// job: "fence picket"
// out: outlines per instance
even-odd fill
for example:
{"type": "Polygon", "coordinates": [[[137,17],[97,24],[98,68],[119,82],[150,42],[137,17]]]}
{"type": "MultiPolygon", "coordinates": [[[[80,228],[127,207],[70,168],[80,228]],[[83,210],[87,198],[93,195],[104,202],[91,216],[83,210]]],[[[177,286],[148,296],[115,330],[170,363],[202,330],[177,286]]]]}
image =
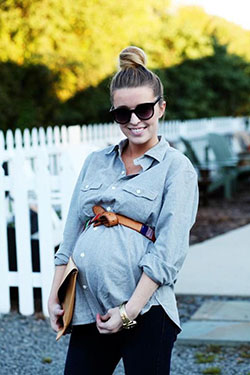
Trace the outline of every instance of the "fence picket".
{"type": "Polygon", "coordinates": [[[79,145],[77,144],[81,143],[81,129],[79,125],[75,125],[77,126],[70,127],[68,128],[69,142],[72,145],[79,145]]]}
{"type": "Polygon", "coordinates": [[[4,135],[3,131],[0,130],[0,151],[4,150],[5,148],[5,144],[4,135]]]}
{"type": "Polygon", "coordinates": [[[54,271],[54,245],[53,241],[51,209],[50,178],[48,167],[48,159],[44,150],[40,150],[38,154],[36,168],[36,180],[37,194],[38,216],[39,240],[40,259],[41,275],[42,299],[42,309],[44,314],[48,317],[47,304],[54,271]]]}
{"type": "Polygon", "coordinates": [[[45,129],[41,127],[39,127],[38,134],[39,132],[39,136],[40,146],[46,146],[47,142],[46,144],[46,136],[45,129]]]}
{"type": "Polygon", "coordinates": [[[4,171],[0,164],[0,218],[1,216],[0,225],[1,251],[0,252],[1,257],[0,264],[0,283],[1,287],[0,310],[1,313],[8,313],[10,309],[9,279],[9,275],[8,268],[9,270],[8,259],[8,253],[7,230],[7,225],[6,220],[7,216],[6,209],[5,192],[4,179],[7,177],[4,177],[4,171]]]}
{"type": "Polygon", "coordinates": [[[14,148],[14,139],[13,132],[9,129],[8,131],[7,129],[6,137],[6,141],[7,149],[10,153],[11,155],[14,148]]]}
{"type": "MultiPolygon", "coordinates": [[[[4,135],[3,131],[0,131],[0,160],[5,161],[6,161],[6,157],[5,154],[6,156],[5,143],[4,135]]],[[[3,164],[0,164],[0,168],[1,166],[3,164]]]]}
{"type": "Polygon", "coordinates": [[[87,130],[87,126],[85,125],[84,124],[81,128],[81,133],[82,141],[83,143],[87,143],[87,136],[88,138],[87,130]]]}
{"type": "Polygon", "coordinates": [[[64,146],[68,144],[68,139],[67,128],[64,124],[61,128],[61,133],[62,145],[64,145],[64,146]]]}
{"type": "Polygon", "coordinates": [[[59,126],[55,126],[54,131],[54,142],[56,146],[59,146],[61,142],[61,139],[60,130],[59,126]]]}
{"type": "Polygon", "coordinates": [[[24,149],[29,150],[30,150],[31,146],[31,137],[29,129],[25,129],[24,132],[23,139],[24,143],[23,147],[24,145],[24,149]]]}
{"type": "Polygon", "coordinates": [[[47,128],[45,132],[46,134],[46,143],[48,147],[52,146],[54,142],[53,137],[53,130],[51,126],[47,127],[47,128]]]}
{"type": "Polygon", "coordinates": [[[37,128],[32,128],[31,135],[32,143],[32,147],[34,150],[38,147],[39,143],[39,139],[38,130],[37,128]]]}
{"type": "Polygon", "coordinates": [[[15,142],[15,148],[18,149],[22,149],[23,147],[23,143],[22,134],[20,129],[16,129],[14,134],[15,142]]]}
{"type": "Polygon", "coordinates": [[[31,243],[30,238],[30,231],[29,210],[27,188],[26,178],[23,172],[24,158],[24,153],[20,150],[18,150],[14,158],[12,166],[13,186],[13,194],[15,210],[16,245],[17,255],[18,278],[19,298],[19,304],[20,314],[29,315],[34,312],[33,296],[32,273],[31,243]]]}

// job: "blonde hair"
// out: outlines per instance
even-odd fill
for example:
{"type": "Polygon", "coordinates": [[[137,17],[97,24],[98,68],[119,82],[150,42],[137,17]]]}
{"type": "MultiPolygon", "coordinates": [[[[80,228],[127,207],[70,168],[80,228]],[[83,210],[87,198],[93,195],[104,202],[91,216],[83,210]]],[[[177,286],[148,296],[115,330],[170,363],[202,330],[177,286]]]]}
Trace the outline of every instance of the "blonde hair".
{"type": "Polygon", "coordinates": [[[148,69],[146,67],[147,58],[145,52],[141,49],[135,46],[129,46],[121,51],[119,57],[119,69],[117,73],[113,76],[110,86],[110,92],[111,102],[113,102],[113,94],[115,90],[123,88],[131,88],[145,86],[152,88],[153,92],[156,97],[163,97],[163,87],[162,83],[157,75],[148,69]]]}

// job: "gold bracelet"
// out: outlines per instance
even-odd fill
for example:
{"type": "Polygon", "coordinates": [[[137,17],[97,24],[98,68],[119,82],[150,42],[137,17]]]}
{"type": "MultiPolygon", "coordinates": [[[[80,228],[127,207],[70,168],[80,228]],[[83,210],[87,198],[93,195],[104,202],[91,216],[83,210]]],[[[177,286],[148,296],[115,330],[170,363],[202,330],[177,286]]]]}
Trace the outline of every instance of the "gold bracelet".
{"type": "Polygon", "coordinates": [[[129,329],[134,327],[137,323],[135,320],[130,320],[126,312],[125,305],[126,305],[126,301],[119,306],[119,310],[123,325],[124,330],[125,329],[129,329]]]}

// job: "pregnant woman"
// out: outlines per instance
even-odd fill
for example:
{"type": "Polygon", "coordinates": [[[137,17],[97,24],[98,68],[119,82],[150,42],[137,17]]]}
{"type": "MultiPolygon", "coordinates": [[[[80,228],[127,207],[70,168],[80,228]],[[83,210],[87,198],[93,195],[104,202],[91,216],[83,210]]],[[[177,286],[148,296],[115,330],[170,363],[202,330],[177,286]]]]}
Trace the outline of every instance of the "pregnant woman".
{"type": "Polygon", "coordinates": [[[166,104],[163,95],[163,86],[158,76],[146,68],[146,57],[144,51],[130,45],[119,54],[119,70],[113,78],[110,86],[111,106],[111,113],[125,137],[119,144],[91,153],[84,163],[74,190],[64,231],[63,240],[55,257],[56,270],[48,304],[52,328],[58,332],[63,311],[57,296],[57,291],[66,265],[71,255],[79,270],[77,281],[75,305],[72,323],[72,330],[65,367],[65,375],[111,375],[122,357],[126,375],[166,375],[170,373],[171,352],[178,333],[181,331],[174,291],[174,285],[187,253],[189,244],[189,232],[195,220],[198,202],[197,175],[189,160],[179,151],[171,147],[163,136],[158,136],[158,122],[164,113],[166,104]]]}

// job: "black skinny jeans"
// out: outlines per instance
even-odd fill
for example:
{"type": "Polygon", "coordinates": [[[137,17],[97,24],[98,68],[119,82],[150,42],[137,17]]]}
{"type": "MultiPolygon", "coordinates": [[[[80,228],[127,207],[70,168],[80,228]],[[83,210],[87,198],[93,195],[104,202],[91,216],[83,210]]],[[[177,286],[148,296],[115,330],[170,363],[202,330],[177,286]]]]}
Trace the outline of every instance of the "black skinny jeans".
{"type": "Polygon", "coordinates": [[[97,329],[95,323],[86,325],[74,326],[72,332],[66,362],[64,375],[112,375],[115,368],[121,358],[123,359],[126,375],[168,375],[170,371],[171,352],[178,333],[179,329],[169,318],[161,306],[154,306],[146,313],[137,317],[137,326],[129,330],[123,330],[113,334],[100,334],[97,329]]]}

